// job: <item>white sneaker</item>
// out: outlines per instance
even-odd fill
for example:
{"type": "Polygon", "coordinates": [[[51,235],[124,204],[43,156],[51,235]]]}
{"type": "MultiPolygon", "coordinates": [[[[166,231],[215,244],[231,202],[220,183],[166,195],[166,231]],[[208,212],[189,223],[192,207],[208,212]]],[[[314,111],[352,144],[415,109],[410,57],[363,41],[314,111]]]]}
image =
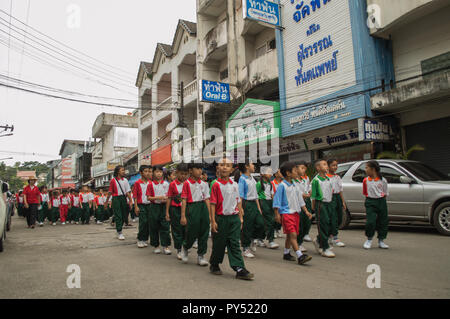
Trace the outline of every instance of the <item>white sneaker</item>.
{"type": "Polygon", "coordinates": [[[181,253],[181,255],[183,263],[187,263],[188,261],[188,252],[189,254],[188,250],[186,250],[183,246],[181,253]]]}
{"type": "Polygon", "coordinates": [[[198,240],[196,240],[193,245],[192,247],[195,249],[198,249],[198,240]]]}
{"type": "Polygon", "coordinates": [[[80,222],[75,222],[76,225],[80,224],[78,223],[80,222]]]}
{"type": "Polygon", "coordinates": [[[125,238],[123,234],[121,233],[118,234],[118,239],[123,241],[124,239],[125,241],[125,238]]]}
{"type": "Polygon", "coordinates": [[[178,260],[182,260],[182,254],[181,250],[178,250],[177,253],[177,258],[178,260]]]}
{"type": "Polygon", "coordinates": [[[318,254],[322,255],[323,251],[323,250],[324,249],[320,248],[320,245],[318,241],[317,240],[317,239],[313,241],[316,251],[318,254]]]}
{"type": "Polygon", "coordinates": [[[266,245],[263,240],[258,240],[257,242],[257,246],[260,247],[266,247],[266,245]]]}
{"type": "Polygon", "coordinates": [[[335,255],[330,249],[326,249],[328,250],[323,251],[322,256],[325,257],[330,258],[334,258],[335,256],[335,255]]]}
{"type": "Polygon", "coordinates": [[[302,253],[305,252],[307,252],[307,249],[302,245],[300,245],[299,248],[302,253]]]}
{"type": "Polygon", "coordinates": [[[138,241],[137,243],[137,247],[140,248],[144,248],[145,247],[142,241],[138,241]]]}
{"type": "Polygon", "coordinates": [[[153,252],[156,254],[161,254],[161,250],[158,246],[157,248],[155,248],[153,252]]]}
{"type": "Polygon", "coordinates": [[[271,241],[273,242],[270,242],[267,246],[267,248],[271,249],[275,249],[279,248],[279,244],[276,244],[278,243],[271,241]]]}
{"type": "Polygon", "coordinates": [[[62,225],[65,225],[67,223],[63,222],[62,221],[62,225]]]}
{"type": "Polygon", "coordinates": [[[388,245],[383,242],[385,241],[380,240],[378,244],[379,248],[384,249],[389,249],[389,246],[388,245]]]}
{"type": "Polygon", "coordinates": [[[333,240],[333,245],[337,246],[338,247],[344,247],[346,246],[345,243],[344,244],[341,240],[337,239],[335,240],[333,240]]]}
{"type": "Polygon", "coordinates": [[[104,224],[100,221],[97,221],[98,226],[100,224],[104,224]]]}
{"type": "Polygon", "coordinates": [[[364,249],[370,249],[372,245],[372,240],[367,240],[364,244],[364,246],[363,244],[364,249]]]}
{"type": "Polygon", "coordinates": [[[44,225],[41,221],[39,224],[40,227],[43,227],[44,225]]]}
{"type": "Polygon", "coordinates": [[[56,223],[52,223],[53,226],[56,226],[56,223]]]}
{"type": "Polygon", "coordinates": [[[148,247],[148,243],[146,241],[142,241],[142,242],[144,246],[144,247],[148,247]]]}
{"type": "Polygon", "coordinates": [[[313,241],[309,234],[308,234],[304,236],[303,240],[306,242],[312,242],[313,241]]]}
{"type": "Polygon", "coordinates": [[[199,266],[203,266],[201,267],[207,266],[209,265],[208,261],[205,260],[203,256],[198,256],[198,262],[197,262],[199,266]]]}
{"type": "Polygon", "coordinates": [[[164,246],[163,251],[165,255],[171,255],[172,252],[171,251],[168,247],[165,247],[164,246]]]}
{"type": "Polygon", "coordinates": [[[250,248],[252,252],[256,252],[257,244],[257,240],[254,240],[252,243],[250,248]]]}
{"type": "Polygon", "coordinates": [[[132,222],[135,223],[136,221],[136,219],[132,219],[132,222]]]}
{"type": "Polygon", "coordinates": [[[255,257],[251,252],[249,249],[247,249],[243,252],[243,256],[247,258],[255,258],[255,257]]]}

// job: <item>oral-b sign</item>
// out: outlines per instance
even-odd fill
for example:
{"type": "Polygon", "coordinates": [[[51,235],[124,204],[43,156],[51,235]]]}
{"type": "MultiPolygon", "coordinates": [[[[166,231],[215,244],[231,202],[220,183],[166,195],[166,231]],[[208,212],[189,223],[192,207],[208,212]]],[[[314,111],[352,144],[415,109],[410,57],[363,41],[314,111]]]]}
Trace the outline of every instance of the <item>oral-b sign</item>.
{"type": "Polygon", "coordinates": [[[200,94],[202,102],[219,103],[230,103],[230,86],[229,84],[211,81],[201,80],[200,86],[201,90],[201,94],[200,94]]]}
{"type": "Polygon", "coordinates": [[[280,9],[279,5],[271,1],[263,0],[246,0],[242,3],[244,3],[244,18],[255,20],[266,23],[276,26],[281,26],[280,19],[280,9]]]}

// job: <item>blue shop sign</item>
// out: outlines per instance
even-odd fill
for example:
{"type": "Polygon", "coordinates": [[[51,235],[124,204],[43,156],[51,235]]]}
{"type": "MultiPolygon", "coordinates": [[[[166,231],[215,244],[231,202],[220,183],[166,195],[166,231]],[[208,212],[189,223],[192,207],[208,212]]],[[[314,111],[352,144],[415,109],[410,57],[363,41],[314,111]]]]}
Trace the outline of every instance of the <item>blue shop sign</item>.
{"type": "Polygon", "coordinates": [[[211,81],[201,80],[200,86],[201,90],[201,102],[222,103],[230,103],[230,85],[226,83],[217,82],[211,81]]]}
{"type": "Polygon", "coordinates": [[[391,139],[392,134],[392,130],[390,125],[381,121],[376,120],[364,119],[358,119],[359,141],[387,141],[391,139]]]}
{"type": "Polygon", "coordinates": [[[243,2],[244,6],[244,18],[258,21],[270,24],[274,26],[281,27],[280,14],[280,5],[271,1],[263,0],[246,0],[243,2]]]}

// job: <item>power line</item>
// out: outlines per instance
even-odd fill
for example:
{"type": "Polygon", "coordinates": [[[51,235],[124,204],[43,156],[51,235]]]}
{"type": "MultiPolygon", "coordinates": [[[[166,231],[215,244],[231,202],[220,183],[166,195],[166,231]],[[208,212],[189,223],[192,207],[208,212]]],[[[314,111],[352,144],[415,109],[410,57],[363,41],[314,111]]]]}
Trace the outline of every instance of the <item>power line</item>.
{"type": "MultiPolygon", "coordinates": [[[[25,48],[26,39],[24,35],[23,43],[24,42],[21,55],[19,71],[19,80],[21,77],[22,70],[23,64],[23,56],[25,48]]],[[[31,0],[28,0],[27,10],[26,17],[26,24],[28,25],[30,13],[31,5],[31,0]]],[[[8,75],[9,77],[9,74],[8,75]]]]}

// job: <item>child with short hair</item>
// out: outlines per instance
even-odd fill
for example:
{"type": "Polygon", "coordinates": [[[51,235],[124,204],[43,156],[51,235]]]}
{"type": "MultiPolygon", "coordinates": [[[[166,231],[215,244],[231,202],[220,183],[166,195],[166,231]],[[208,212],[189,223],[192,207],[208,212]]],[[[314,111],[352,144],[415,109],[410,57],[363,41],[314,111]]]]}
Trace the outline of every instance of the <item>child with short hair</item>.
{"type": "Polygon", "coordinates": [[[272,249],[276,249],[280,246],[274,241],[275,223],[273,205],[273,194],[274,196],[273,186],[270,180],[272,172],[270,167],[261,167],[261,179],[257,182],[256,187],[258,192],[258,196],[259,202],[262,212],[265,223],[265,236],[268,241],[268,245],[264,244],[267,248],[272,249]]]}
{"type": "Polygon", "coordinates": [[[149,226],[149,221],[151,210],[151,203],[148,199],[147,195],[147,189],[149,185],[152,181],[150,179],[151,175],[151,171],[149,166],[145,165],[141,165],[139,170],[141,177],[133,186],[132,192],[134,200],[134,209],[135,213],[139,218],[139,222],[137,240],[138,238],[137,247],[142,248],[148,247],[147,241],[148,241],[150,233],[149,226]]]}
{"type": "Polygon", "coordinates": [[[238,182],[240,195],[243,203],[242,205],[244,210],[244,220],[242,232],[242,243],[244,257],[250,258],[254,258],[254,254],[256,251],[256,247],[259,242],[262,247],[263,240],[265,236],[264,229],[264,220],[258,198],[258,194],[256,186],[256,181],[251,174],[255,172],[255,168],[254,164],[250,162],[251,163],[242,163],[238,165],[241,175],[236,182],[238,182]]]}
{"type": "Polygon", "coordinates": [[[90,218],[90,211],[91,211],[93,207],[93,203],[92,199],[88,186],[82,186],[82,191],[79,196],[82,210],[81,213],[81,222],[84,226],[84,224],[89,224],[90,218]]]}
{"type": "Polygon", "coordinates": [[[366,249],[370,249],[372,244],[372,240],[375,234],[375,230],[378,234],[379,248],[383,249],[387,249],[390,247],[383,241],[387,238],[389,221],[388,216],[387,200],[386,199],[389,194],[387,180],[382,175],[380,166],[377,161],[370,161],[366,163],[365,171],[368,176],[363,181],[363,194],[366,198],[365,202],[366,214],[366,222],[365,231],[367,239],[363,246],[366,249]]]}
{"type": "MultiPolygon", "coordinates": [[[[273,192],[275,196],[275,194],[279,184],[283,181],[283,177],[279,169],[278,169],[276,173],[275,171],[274,178],[271,183],[273,187],[273,192]]],[[[282,238],[281,230],[282,226],[281,224],[276,221],[274,223],[274,228],[275,232],[274,234],[274,238],[282,238]]]]}
{"type": "Polygon", "coordinates": [[[315,177],[312,182],[312,193],[311,197],[312,201],[312,208],[315,212],[317,220],[318,232],[317,240],[313,241],[317,252],[324,257],[330,258],[334,258],[335,254],[331,251],[328,240],[331,233],[331,227],[330,218],[332,206],[332,185],[330,180],[327,175],[328,171],[328,166],[327,161],[323,159],[318,159],[315,164],[315,167],[318,174],[315,177]]]}
{"type": "Polygon", "coordinates": [[[68,212],[71,202],[69,195],[68,197],[68,193],[67,189],[63,189],[62,191],[62,195],[60,197],[60,208],[59,206],[60,212],[60,216],[61,224],[64,225],[66,224],[66,220],[67,218],[68,212]]]}
{"type": "Polygon", "coordinates": [[[211,191],[210,208],[210,212],[211,228],[213,245],[210,260],[210,273],[217,275],[223,275],[219,266],[223,261],[226,247],[228,250],[228,257],[231,268],[236,271],[236,278],[246,280],[253,280],[254,276],[245,267],[239,242],[243,220],[243,212],[238,184],[230,179],[230,175],[232,170],[232,161],[224,157],[218,164],[218,178],[211,191]]]}
{"type": "Polygon", "coordinates": [[[329,241],[330,245],[334,245],[338,247],[345,247],[345,244],[338,238],[339,228],[342,222],[343,214],[346,210],[346,206],[343,193],[343,185],[342,180],[340,176],[336,174],[338,167],[338,161],[335,159],[329,159],[327,162],[329,168],[329,172],[327,175],[331,182],[333,190],[333,198],[332,203],[330,220],[331,224],[331,232],[329,241]]]}
{"type": "Polygon", "coordinates": [[[40,227],[43,227],[46,217],[49,221],[50,220],[49,215],[49,207],[50,197],[48,193],[48,188],[45,186],[41,186],[40,191],[41,195],[41,205],[39,210],[38,211],[38,222],[40,227]]]}
{"type": "Polygon", "coordinates": [[[81,209],[80,198],[78,189],[74,189],[73,191],[73,195],[71,198],[71,203],[72,219],[74,223],[78,225],[79,223],[80,218],[81,214],[81,209]]]}
{"type": "Polygon", "coordinates": [[[53,191],[52,196],[53,194],[51,201],[51,207],[50,220],[53,226],[56,226],[56,223],[58,219],[59,212],[59,208],[61,203],[60,201],[59,192],[57,191],[53,191]]]}
{"type": "Polygon", "coordinates": [[[97,225],[98,224],[103,224],[103,222],[105,219],[104,214],[105,216],[105,210],[104,206],[105,206],[106,199],[102,191],[102,189],[98,189],[97,191],[97,195],[95,199],[95,204],[96,212],[95,216],[97,225]]]}
{"type": "Polygon", "coordinates": [[[284,177],[283,182],[279,184],[277,191],[274,196],[273,205],[275,212],[275,219],[282,224],[283,230],[286,235],[286,237],[283,260],[293,261],[297,260],[290,254],[290,248],[292,247],[296,254],[298,264],[301,266],[312,259],[308,254],[303,254],[299,247],[297,240],[300,224],[300,211],[303,210],[306,214],[310,214],[307,209],[300,191],[298,187],[292,182],[297,176],[296,167],[295,163],[289,162],[285,162],[280,169],[281,173],[284,177]]]}
{"type": "Polygon", "coordinates": [[[169,184],[164,178],[163,166],[153,166],[153,180],[147,188],[146,194],[152,203],[150,209],[149,219],[150,235],[150,245],[154,247],[154,254],[161,254],[160,243],[163,248],[162,252],[166,255],[170,255],[172,251],[168,248],[171,244],[170,233],[170,225],[166,218],[166,203],[169,184]]]}
{"type": "Polygon", "coordinates": [[[188,164],[182,163],[177,166],[176,173],[176,179],[171,182],[169,186],[168,194],[167,195],[168,199],[166,203],[166,220],[171,223],[171,228],[172,238],[174,243],[174,247],[177,251],[177,256],[178,260],[182,260],[182,256],[181,252],[183,241],[185,235],[186,227],[181,224],[181,209],[182,203],[181,196],[183,188],[183,185],[189,176],[188,164]]]}
{"type": "Polygon", "coordinates": [[[188,251],[193,245],[196,239],[198,240],[197,263],[200,266],[207,266],[208,264],[204,257],[207,251],[207,243],[209,235],[210,221],[209,214],[210,208],[210,204],[209,200],[210,196],[208,184],[201,179],[202,171],[202,164],[198,163],[191,163],[189,166],[189,170],[190,178],[184,182],[181,196],[182,200],[181,215],[180,225],[186,226],[186,233],[182,249],[182,261],[187,264],[188,260],[188,251]]]}
{"type": "MultiPolygon", "coordinates": [[[[309,178],[306,174],[307,166],[306,162],[302,161],[296,163],[296,165],[298,176],[297,180],[297,185],[302,194],[303,199],[308,210],[310,212],[312,211],[311,206],[310,193],[309,178]]],[[[302,252],[306,252],[308,250],[302,245],[308,235],[311,227],[311,223],[312,215],[307,215],[303,210],[300,214],[300,228],[298,236],[297,241],[302,252]]]]}

